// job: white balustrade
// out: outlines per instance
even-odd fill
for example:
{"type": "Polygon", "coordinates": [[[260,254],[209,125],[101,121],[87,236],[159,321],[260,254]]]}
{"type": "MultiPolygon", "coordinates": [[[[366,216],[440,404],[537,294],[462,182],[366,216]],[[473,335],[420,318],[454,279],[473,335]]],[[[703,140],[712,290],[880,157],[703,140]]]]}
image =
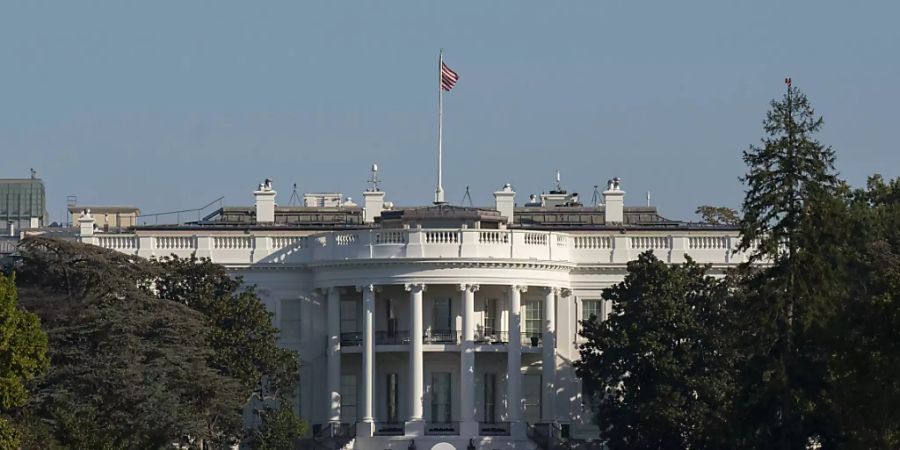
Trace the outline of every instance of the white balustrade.
{"type": "Polygon", "coordinates": [[[323,232],[306,236],[275,235],[204,235],[188,236],[182,235],[144,236],[105,234],[86,240],[107,249],[148,257],[159,257],[174,254],[184,258],[194,254],[225,264],[303,264],[320,261],[413,258],[466,258],[470,259],[548,261],[582,264],[623,264],[649,249],[655,250],[659,258],[673,263],[682,262],[687,255],[699,263],[731,264],[746,260],[748,252],[733,253],[740,239],[735,235],[695,234],[666,231],[665,235],[642,234],[638,235],[609,232],[595,234],[518,230],[453,229],[428,229],[414,228],[323,232]]]}
{"type": "Polygon", "coordinates": [[[671,240],[669,236],[639,236],[631,238],[631,242],[632,248],[641,251],[650,249],[657,250],[667,250],[671,248],[671,240]]]}
{"type": "Polygon", "coordinates": [[[127,251],[128,254],[137,249],[137,237],[132,235],[101,235],[97,237],[98,246],[103,248],[121,251],[127,251]]]}
{"type": "Polygon", "coordinates": [[[248,249],[252,248],[252,236],[224,236],[222,237],[214,237],[213,242],[213,249],[248,249]]]}

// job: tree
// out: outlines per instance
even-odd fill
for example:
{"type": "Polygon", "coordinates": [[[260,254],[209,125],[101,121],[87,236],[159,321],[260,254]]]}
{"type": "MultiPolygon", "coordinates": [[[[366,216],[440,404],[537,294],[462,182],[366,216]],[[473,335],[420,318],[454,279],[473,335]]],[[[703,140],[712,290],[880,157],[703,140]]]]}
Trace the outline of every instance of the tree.
{"type": "Polygon", "coordinates": [[[834,172],[835,153],[814,139],[813,135],[821,129],[823,121],[814,111],[805,95],[789,83],[787,91],[781,101],[773,101],[763,125],[766,133],[761,146],[751,146],[742,156],[750,171],[742,179],[747,185],[741,222],[741,249],[749,251],[751,263],[765,263],[765,269],[744,268],[744,286],[747,297],[744,331],[745,352],[749,355],[741,398],[744,415],[737,423],[746,428],[742,445],[758,447],[802,448],[814,437],[815,404],[823,389],[824,351],[816,337],[823,334],[829,317],[834,311],[838,282],[831,283],[811,267],[830,269],[824,250],[829,250],[815,235],[821,223],[821,215],[833,210],[830,202],[836,198],[840,183],[834,172]]]}
{"type": "MultiPolygon", "coordinates": [[[[7,413],[14,408],[22,407],[26,403],[28,394],[26,387],[26,383],[41,375],[48,367],[47,352],[47,335],[41,330],[39,321],[36,315],[19,309],[17,291],[13,277],[8,277],[0,274],[0,413],[7,413]]],[[[7,419],[0,415],[0,450],[17,449],[20,445],[20,432],[13,427],[7,419]]]]}
{"type": "Polygon", "coordinates": [[[297,439],[307,433],[307,426],[305,422],[299,419],[286,402],[282,402],[277,406],[265,405],[259,413],[260,417],[260,426],[254,429],[249,430],[249,435],[246,442],[252,448],[258,450],[279,450],[293,448],[297,439]]]}
{"type": "Polygon", "coordinates": [[[178,443],[194,448],[217,448],[237,443],[242,435],[241,409],[248,395],[238,380],[222,373],[210,364],[215,354],[209,343],[214,330],[208,325],[203,315],[179,303],[159,300],[150,295],[145,286],[155,275],[155,267],[144,260],[81,244],[37,237],[25,240],[20,249],[24,256],[20,267],[22,304],[40,316],[50,338],[50,370],[37,384],[35,398],[23,416],[32,420],[26,427],[48,434],[31,440],[37,448],[114,449],[120,448],[155,449],[178,443]]]}
{"type": "Polygon", "coordinates": [[[299,362],[295,352],[277,346],[279,330],[272,324],[272,316],[251,287],[244,287],[241,278],[231,278],[222,266],[213,263],[208,259],[189,258],[184,259],[174,256],[157,262],[158,276],[155,283],[157,297],[183,304],[203,314],[213,331],[210,343],[215,352],[210,363],[224,374],[239,380],[247,391],[259,399],[286,402],[295,392],[299,371],[299,362]]]}
{"type": "Polygon", "coordinates": [[[702,205],[696,208],[695,213],[701,217],[701,221],[706,224],[713,225],[735,226],[740,223],[740,217],[737,211],[727,207],[718,207],[706,205],[702,205]]]}
{"type": "Polygon", "coordinates": [[[896,380],[900,370],[900,179],[887,183],[879,175],[869,178],[867,189],[853,191],[844,211],[843,240],[848,256],[845,265],[849,273],[846,279],[845,299],[840,304],[829,331],[830,341],[827,404],[826,412],[832,420],[835,433],[827,437],[833,446],[847,448],[900,448],[900,411],[896,406],[900,401],[900,387],[896,380]]]}
{"type": "Polygon", "coordinates": [[[612,301],[612,313],[606,321],[582,321],[583,330],[579,333],[588,341],[580,346],[580,360],[575,363],[577,374],[598,393],[595,422],[601,426],[600,438],[609,449],[679,448],[725,448],[729,446],[726,437],[731,398],[734,389],[729,334],[731,321],[727,306],[728,289],[726,282],[707,276],[707,268],[689,260],[683,265],[668,266],[647,251],[628,264],[628,273],[623,282],[603,291],[603,298],[612,301]]]}

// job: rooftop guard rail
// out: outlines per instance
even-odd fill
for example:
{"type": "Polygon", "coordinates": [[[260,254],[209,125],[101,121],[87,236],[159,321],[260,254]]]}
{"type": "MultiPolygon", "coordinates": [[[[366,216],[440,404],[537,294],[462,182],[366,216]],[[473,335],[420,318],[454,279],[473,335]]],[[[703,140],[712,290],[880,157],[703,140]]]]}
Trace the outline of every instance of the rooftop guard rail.
{"type": "Polygon", "coordinates": [[[448,229],[408,229],[388,230],[373,230],[334,231],[310,235],[213,233],[193,234],[160,233],[147,235],[121,234],[101,234],[81,237],[81,241],[117,251],[149,258],[175,255],[188,258],[192,253],[225,265],[271,264],[313,264],[337,261],[380,259],[447,259],[452,258],[489,260],[496,259],[585,264],[623,264],[636,258],[641,252],[652,250],[662,260],[674,263],[682,262],[688,256],[701,263],[732,264],[746,260],[746,254],[734,252],[740,241],[736,232],[728,234],[692,231],[671,232],[661,231],[582,233],[516,230],[448,229]]]}

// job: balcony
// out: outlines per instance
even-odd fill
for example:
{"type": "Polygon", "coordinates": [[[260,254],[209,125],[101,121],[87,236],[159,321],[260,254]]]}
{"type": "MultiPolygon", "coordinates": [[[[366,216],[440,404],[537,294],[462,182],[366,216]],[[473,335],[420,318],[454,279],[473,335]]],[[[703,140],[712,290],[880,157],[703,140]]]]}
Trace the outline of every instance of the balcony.
{"type": "Polygon", "coordinates": [[[361,346],[363,339],[361,332],[345,332],[340,334],[340,343],[342,347],[348,347],[361,346]]]}
{"type": "Polygon", "coordinates": [[[476,344],[499,345],[507,344],[509,339],[509,333],[505,331],[492,332],[492,331],[487,332],[481,331],[475,332],[475,337],[474,341],[476,344]]]}
{"type": "Polygon", "coordinates": [[[405,331],[379,331],[375,332],[375,341],[376,345],[408,345],[410,342],[410,337],[409,332],[404,330],[405,331]]]}
{"type": "Polygon", "coordinates": [[[460,431],[458,422],[429,422],[426,424],[425,435],[442,435],[446,436],[451,435],[459,435],[460,431]]]}
{"type": "Polygon", "coordinates": [[[460,331],[454,330],[426,330],[423,335],[423,343],[428,344],[435,344],[454,345],[459,343],[461,338],[460,331]]]}
{"type": "Polygon", "coordinates": [[[510,426],[509,422],[479,422],[479,436],[510,436],[510,426]]]}
{"type": "Polygon", "coordinates": [[[523,347],[532,347],[537,348],[542,347],[542,332],[522,332],[521,343],[523,347]]]}

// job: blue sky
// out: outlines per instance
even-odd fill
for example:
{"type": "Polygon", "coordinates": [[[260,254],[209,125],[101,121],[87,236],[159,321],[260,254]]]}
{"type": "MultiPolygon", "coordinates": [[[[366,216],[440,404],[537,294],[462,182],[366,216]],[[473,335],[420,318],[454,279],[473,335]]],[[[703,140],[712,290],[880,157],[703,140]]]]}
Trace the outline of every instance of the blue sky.
{"type": "Polygon", "coordinates": [[[646,190],[665,216],[689,220],[700,203],[738,207],[743,196],[741,151],[762,137],[761,123],[771,98],[782,95],[785,75],[806,92],[827,123],[819,138],[836,149],[841,176],[859,186],[874,171],[891,178],[900,176],[900,154],[895,133],[900,120],[900,31],[898,2],[526,2],[336,2],[67,2],[11,1],[0,4],[0,177],[25,177],[32,166],[46,182],[51,219],[63,218],[65,196],[74,193],[83,204],[133,204],[148,212],[194,208],[224,194],[228,205],[252,204],[251,191],[265,177],[274,179],[280,202],[286,205],[294,182],[301,191],[339,191],[360,201],[371,162],[379,163],[389,200],[405,205],[430,203],[435,185],[437,52],[443,46],[448,64],[462,75],[458,86],[445,97],[445,186],[447,201],[459,203],[468,184],[477,204],[492,204],[492,192],[508,181],[517,189],[519,202],[550,187],[559,168],[565,187],[589,199],[594,185],[621,176],[627,204],[643,204],[646,190]]]}

